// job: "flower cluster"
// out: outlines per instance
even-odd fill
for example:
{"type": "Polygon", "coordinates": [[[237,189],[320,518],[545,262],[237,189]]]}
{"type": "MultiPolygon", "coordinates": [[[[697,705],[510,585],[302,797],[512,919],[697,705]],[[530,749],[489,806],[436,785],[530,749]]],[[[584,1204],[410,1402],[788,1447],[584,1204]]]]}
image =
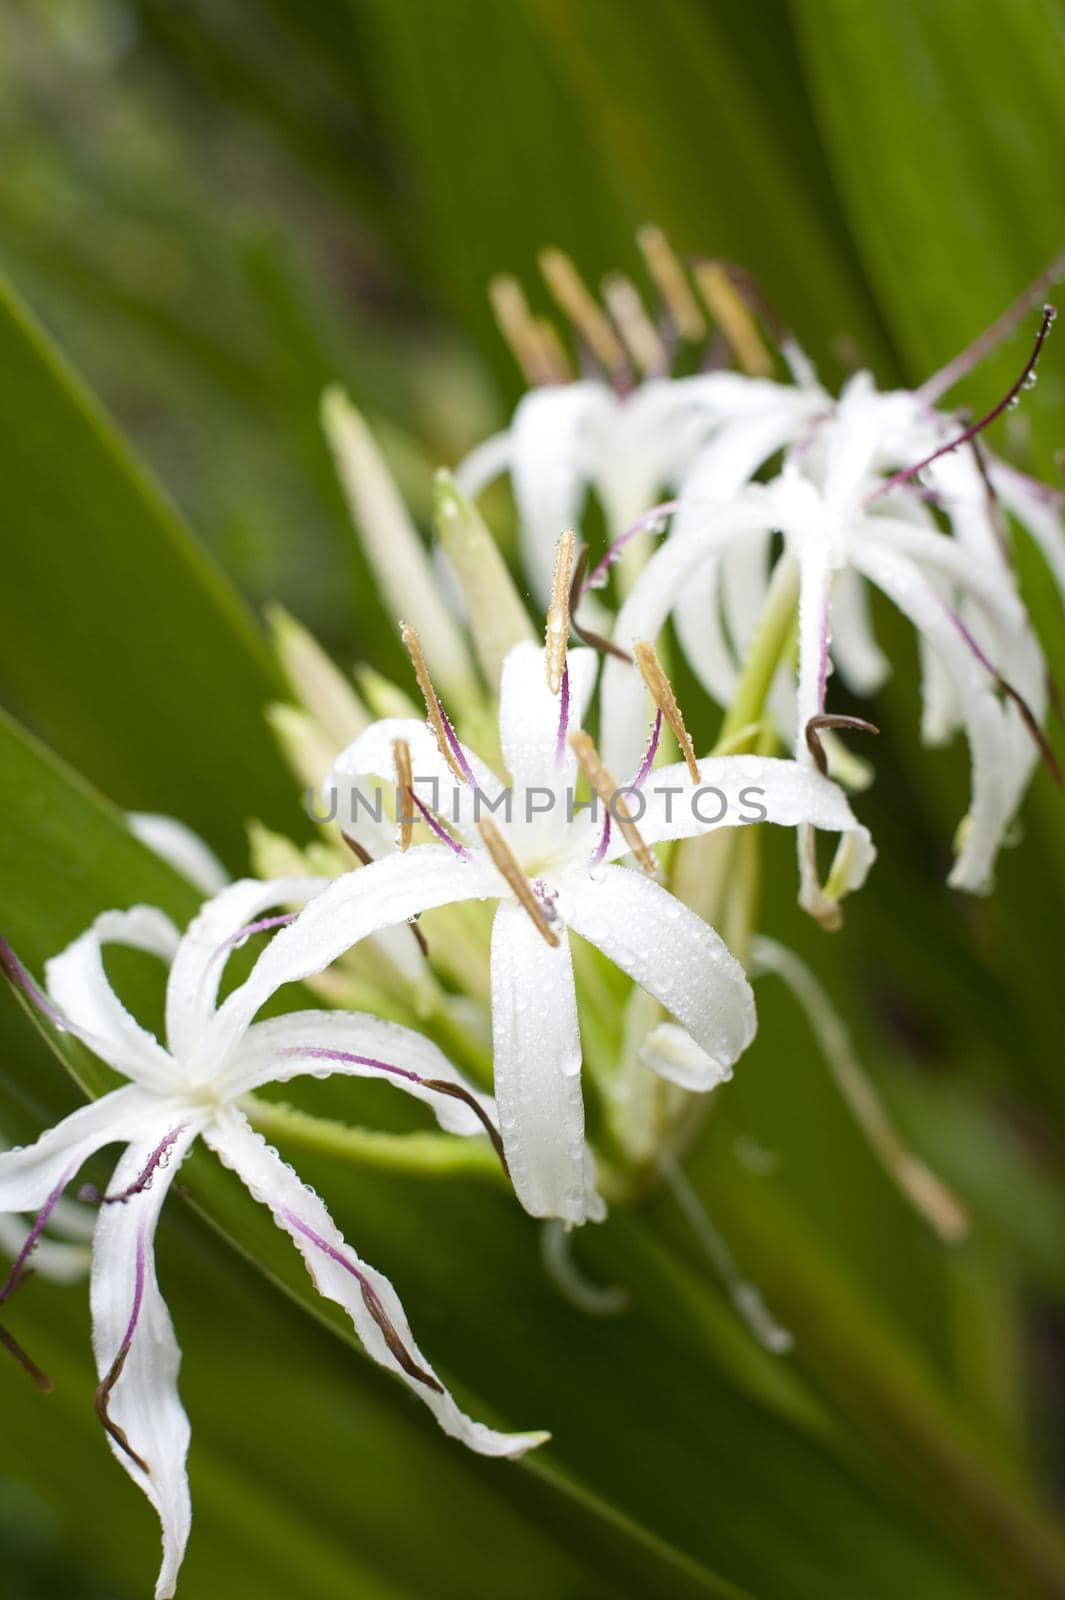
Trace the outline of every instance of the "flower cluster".
{"type": "Polygon", "coordinates": [[[291,618],[274,616],[276,646],[297,703],[269,713],[287,756],[320,805],[320,840],[308,850],[254,828],[255,877],[231,884],[206,848],[165,817],[131,817],[130,827],[208,896],[184,933],[152,906],[108,911],[46,967],[43,991],[4,945],[3,967],[48,1025],[71,1034],[126,1081],[23,1148],[0,1153],[0,1212],[38,1216],[12,1240],[15,1259],[0,1304],[20,1285],[47,1223],[72,1219],[64,1195],[85,1162],[106,1145],[124,1147],[107,1189],[81,1193],[96,1210],[91,1287],[99,1415],[116,1456],[159,1512],[165,1549],[156,1595],[172,1596],[190,1525],[187,1419],[178,1394],[179,1345],[156,1278],[152,1241],[176,1169],[198,1139],[234,1172],[298,1249],[319,1292],[345,1310],[369,1354],[421,1398],[445,1430],[482,1454],[517,1457],[547,1436],[498,1432],[465,1416],[417,1345],[393,1286],[346,1243],[324,1203],[263,1138],[286,1122],[256,1091],[308,1075],[376,1078],[425,1103],[450,1139],[480,1142],[531,1216],[579,1226],[638,1191],[633,1174],[665,1173],[708,1092],[724,1082],[756,1033],[751,971],[775,971],[795,988],[880,1159],[946,1238],[965,1228],[962,1210],[891,1132],[811,977],[788,951],[758,938],[752,876],[725,874],[768,823],[797,830],[801,903],[829,927],[876,854],[844,791],[866,775],[838,734],[872,724],[828,709],[833,668],[856,696],[874,693],[889,668],[873,634],[867,587],[879,588],[915,624],[922,646],[925,737],[940,742],[962,727],[972,748],[973,794],[950,882],[983,890],[1045,740],[1046,673],[1010,564],[1004,508],[1029,527],[1059,579],[1065,578],[1065,540],[1053,495],[980,449],[977,429],[934,407],[965,361],[916,392],[883,393],[862,373],[833,398],[786,334],[777,341],[792,380],[771,378],[756,321],[727,273],[708,269],[698,280],[747,370],[669,376],[670,351],[696,338],[699,313],[682,270],[658,235],[645,241],[668,313],[660,328],[615,284],[608,318],[588,297],[575,301],[578,340],[608,371],[569,382],[506,287],[496,292],[512,342],[537,381],[508,428],[437,484],[438,563],[429,557],[363,421],[338,393],[325,397],[324,421],[367,553],[401,629],[425,711],[368,670],[354,689],[291,618]],[[165,1042],[127,1012],[104,968],[109,945],[142,950],[167,967],[165,1042]],[[514,487],[524,565],[545,625],[536,626],[471,498],[504,471],[514,487]],[[715,749],[699,756],[669,675],[662,630],[670,617],[691,670],[725,714],[715,749]],[[574,535],[592,491],[608,526],[602,556],[591,564],[574,535]],[[281,989],[307,983],[326,1006],[259,1018],[281,989]],[[266,939],[249,973],[220,999],[228,956],[249,939],[266,939]],[[823,884],[815,850],[818,832],[839,836],[834,863],[823,884]],[[596,1099],[594,1145],[584,1121],[588,1094],[596,1099]]]}

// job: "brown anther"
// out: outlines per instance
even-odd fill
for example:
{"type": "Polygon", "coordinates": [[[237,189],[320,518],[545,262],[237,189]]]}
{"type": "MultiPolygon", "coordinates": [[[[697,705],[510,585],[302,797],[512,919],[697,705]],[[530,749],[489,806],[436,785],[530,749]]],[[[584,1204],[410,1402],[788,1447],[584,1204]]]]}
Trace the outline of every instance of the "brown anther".
{"type": "Polygon", "coordinates": [[[844,729],[879,734],[879,728],[870,722],[863,719],[842,714],[822,714],[808,719],[804,732],[807,747],[820,773],[826,776],[828,772],[828,763],[820,738],[821,731],[827,729],[844,729]]]}
{"type": "Polygon", "coordinates": [[[637,241],[648,270],[660,293],[667,312],[680,337],[692,343],[697,343],[706,336],[706,324],[683,267],[661,229],[653,225],[647,225],[637,231],[637,241]]]}
{"type": "Polygon", "coordinates": [[[495,866],[510,888],[518,902],[528,915],[547,944],[557,949],[560,944],[559,936],[548,922],[542,907],[536,897],[524,872],[495,824],[488,817],[479,819],[477,825],[486,848],[495,866]]]}
{"type": "Polygon", "coordinates": [[[150,1471],[148,1464],[131,1446],[124,1429],[111,1418],[109,1412],[109,1401],[111,1393],[121,1374],[131,1347],[128,1343],[123,1345],[110,1370],[95,1391],[94,1402],[96,1413],[105,1430],[125,1454],[148,1475],[150,1471]]]}
{"type": "Polygon", "coordinates": [[[611,376],[624,373],[628,366],[625,350],[607,317],[592,295],[571,258],[559,249],[548,249],[540,253],[539,265],[546,284],[557,303],[596,358],[611,376]]]}
{"type": "Polygon", "coordinates": [[[360,1275],[359,1284],[363,1300],[371,1316],[383,1335],[386,1345],[404,1372],[436,1393],[444,1394],[444,1388],[434,1375],[419,1366],[404,1344],[398,1332],[388,1316],[377,1293],[369,1282],[360,1275]]]}
{"type": "Polygon", "coordinates": [[[500,274],[489,283],[489,298],[499,328],[527,383],[536,386],[566,380],[568,376],[568,362],[555,330],[532,315],[520,284],[515,277],[500,274]]]}
{"type": "Polygon", "coordinates": [[[645,641],[634,644],[635,659],[648,690],[676,737],[692,781],[697,784],[702,780],[692,741],[671,684],[662,667],[653,644],[645,641]]]}
{"type": "Polygon", "coordinates": [[[616,782],[604,765],[589,734],[582,730],[575,730],[569,734],[569,744],[593,789],[602,801],[612,819],[617,825],[637,862],[644,872],[653,877],[658,876],[658,862],[642,838],[616,782]]]}
{"type": "Polygon", "coordinates": [[[669,370],[669,354],[647,312],[634,284],[622,274],[615,272],[602,280],[603,297],[632,362],[638,373],[647,376],[662,376],[669,370]]]}
{"type": "Polygon", "coordinates": [[[405,852],[409,849],[413,839],[414,806],[413,778],[409,743],[402,739],[397,739],[392,742],[393,759],[396,773],[397,797],[399,803],[400,851],[405,852]]]}
{"type": "Polygon", "coordinates": [[[743,299],[734,286],[724,265],[717,261],[702,261],[694,264],[692,269],[696,284],[707,307],[730,345],[743,371],[750,376],[767,377],[772,375],[774,368],[773,360],[761,337],[755,320],[743,299]]]}
{"type": "Polygon", "coordinates": [[[566,529],[557,542],[551,597],[546,620],[545,653],[545,666],[547,686],[553,695],[560,692],[565,664],[570,621],[570,597],[575,545],[575,535],[573,529],[566,529]]]}
{"type": "Polygon", "coordinates": [[[470,1091],[461,1085],[447,1080],[424,1079],[424,1086],[444,1095],[460,1100],[468,1106],[482,1124],[505,1173],[509,1178],[509,1170],[500,1133],[485,1110],[470,1091]]]}
{"type": "Polygon", "coordinates": [[[582,547],[574,568],[569,594],[570,628],[582,642],[631,666],[634,658],[619,646],[602,635],[584,627],[577,620],[576,613],[583,591],[583,583],[588,557],[587,547],[582,547]]]}
{"type": "Polygon", "coordinates": [[[410,656],[419,688],[422,694],[428,716],[441,756],[458,782],[464,783],[466,779],[452,749],[447,735],[442,708],[431,680],[418,634],[411,624],[403,622],[400,626],[401,639],[410,656]]]}

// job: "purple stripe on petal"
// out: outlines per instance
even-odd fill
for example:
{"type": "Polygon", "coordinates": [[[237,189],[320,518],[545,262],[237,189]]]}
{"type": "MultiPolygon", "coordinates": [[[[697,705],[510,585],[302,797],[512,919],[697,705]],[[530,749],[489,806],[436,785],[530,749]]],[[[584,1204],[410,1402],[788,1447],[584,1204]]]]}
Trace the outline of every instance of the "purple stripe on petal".
{"type": "Polygon", "coordinates": [[[53,1004],[35,982],[22,964],[7,940],[0,936],[0,967],[13,985],[24,993],[29,1000],[55,1027],[65,1032],[75,1032],[71,1024],[53,1004]]]}
{"type": "Polygon", "coordinates": [[[415,1072],[378,1059],[322,1046],[287,1046],[280,1049],[278,1054],[283,1057],[305,1057],[313,1059],[329,1060],[363,1066],[416,1083],[422,1083],[422,1078],[415,1072]]]}
{"type": "Polygon", "coordinates": [[[609,846],[611,835],[611,819],[608,809],[604,814],[603,827],[597,847],[590,861],[591,866],[596,867],[602,864],[609,846]]]}
{"type": "Polygon", "coordinates": [[[183,1122],[167,1132],[151,1154],[141,1173],[126,1189],[115,1194],[102,1194],[90,1186],[83,1187],[78,1198],[88,1203],[111,1204],[124,1204],[130,1199],[150,1188],[155,1174],[159,1169],[167,1167],[173,1147],[188,1124],[183,1122]]]}
{"type": "Polygon", "coordinates": [[[150,1466],[131,1446],[124,1429],[110,1417],[109,1408],[110,1395],[122,1372],[132,1344],[142,1307],[146,1277],[148,1217],[142,1221],[137,1238],[133,1303],[127,1328],[118,1352],[108,1372],[97,1388],[95,1396],[95,1407],[99,1420],[109,1435],[126,1455],[146,1474],[150,1474],[150,1466]]]}

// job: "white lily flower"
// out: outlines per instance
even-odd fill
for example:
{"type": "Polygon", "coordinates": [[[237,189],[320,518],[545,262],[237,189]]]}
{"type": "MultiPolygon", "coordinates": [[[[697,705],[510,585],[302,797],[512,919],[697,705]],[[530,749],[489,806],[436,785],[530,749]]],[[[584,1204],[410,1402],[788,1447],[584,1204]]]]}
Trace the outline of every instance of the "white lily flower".
{"type": "Polygon", "coordinates": [[[803,822],[840,831],[856,824],[838,787],[793,762],[745,756],[702,761],[697,785],[681,763],[649,773],[653,747],[629,796],[639,826],[611,824],[572,804],[579,769],[571,741],[591,697],[597,660],[590,650],[571,651],[559,694],[546,686],[546,651],[529,641],[508,652],[502,673],[499,736],[511,788],[457,740],[443,718],[438,742],[422,720],[388,720],[371,727],[338,761],[333,780],[340,792],[366,798],[365,775],[391,776],[397,740],[409,748],[415,801],[437,840],[402,851],[337,880],[272,941],[245,984],[228,998],[214,1020],[213,1052],[224,1054],[270,995],[283,983],[315,974],[360,940],[390,925],[456,901],[499,901],[490,945],[495,1089],[508,1165],[519,1199],[532,1214],[577,1223],[603,1215],[602,1203],[589,1180],[580,1076],[582,1056],[569,934],[587,939],[674,1015],[699,1050],[655,1053],[651,1064],[668,1075],[679,1060],[685,1087],[707,1089],[719,1083],[754,1035],[754,1006],[746,975],[715,931],[645,872],[614,864],[635,845],[646,865],[655,866],[648,846],[761,817],[790,826],[803,822]]]}
{"type": "Polygon", "coordinates": [[[685,495],[702,494],[708,480],[710,497],[718,501],[734,488],[718,479],[716,463],[723,455],[749,462],[736,488],[830,402],[817,387],[798,388],[725,371],[679,379],[649,379],[625,396],[596,380],[537,388],[523,396],[509,429],[478,446],[456,470],[455,479],[462,492],[474,500],[493,479],[509,471],[516,502],[523,559],[536,601],[545,605],[550,593],[557,537],[563,528],[578,525],[589,490],[594,490],[605,510],[609,539],[616,539],[654,508],[664,492],[686,482],[685,495]],[[703,450],[707,451],[707,470],[694,479],[687,477],[703,450]]]}
{"type": "Polygon", "coordinates": [[[125,1144],[95,1225],[91,1282],[94,1351],[100,1380],[96,1403],[114,1454],[156,1509],[162,1525],[163,1555],[156,1600],[173,1596],[192,1517],[186,1471],[190,1426],[178,1394],[179,1345],[156,1279],[153,1245],[157,1221],[175,1171],[198,1137],[235,1173],[300,1251],[319,1292],[345,1309],[369,1355],[400,1378],[426,1403],[443,1429],[483,1455],[516,1456],[543,1441],[545,1434],[502,1434],[465,1416],[419,1350],[391,1282],[359,1258],[341,1235],[324,1204],[253,1128],[241,1107],[241,1098],[268,1083],[336,1073],[391,1082],[432,1106],[442,1128],[468,1136],[491,1129],[492,1103],[468,1090],[452,1065],[429,1040],[395,1023],[360,1014],[309,1010],[226,1031],[227,1048],[215,1048],[217,994],[227,954],[251,933],[291,919],[262,916],[271,906],[301,904],[324,888],[326,879],[294,878],[267,883],[236,881],[204,906],[182,937],[162,912],[145,906],[106,913],[46,967],[47,999],[5,951],[6,970],[58,1024],[129,1081],[50,1128],[34,1145],[0,1154],[0,1212],[40,1212],[9,1281],[21,1275],[29,1250],[85,1160],[107,1145],[125,1144]],[[112,943],[139,949],[167,962],[166,1048],[131,1016],[107,981],[102,953],[112,943]]]}
{"type": "MultiPolygon", "coordinates": [[[[50,1215],[47,1234],[38,1232],[32,1243],[34,1273],[48,1280],[60,1283],[74,1282],[86,1274],[90,1260],[89,1247],[96,1219],[95,1213],[90,1207],[65,1199],[57,1202],[50,1215]]],[[[33,1222],[7,1214],[0,1214],[0,1252],[14,1261],[22,1257],[33,1232],[33,1222]]],[[[0,1155],[12,1148],[8,1141],[0,1136],[0,1155]]]]}
{"type": "MultiPolygon", "coordinates": [[[[619,613],[614,638],[623,646],[655,636],[674,607],[687,603],[700,570],[754,544],[762,562],[761,599],[768,593],[767,535],[777,529],[785,536],[785,560],[797,562],[800,574],[798,683],[795,722],[795,758],[808,767],[820,762],[820,734],[833,644],[852,688],[869,692],[887,667],[870,632],[861,585],[878,586],[915,625],[925,654],[925,737],[941,740],[963,725],[969,739],[973,764],[973,798],[950,883],[976,892],[987,887],[999,847],[1038,757],[1032,727],[1042,721],[1046,700],[1042,659],[1011,573],[998,548],[983,478],[971,454],[944,455],[928,466],[927,484],[951,518],[952,534],[941,532],[923,499],[888,473],[943,444],[944,419],[932,418],[911,393],[879,394],[864,373],[849,383],[831,420],[820,423],[788,458],[783,472],[768,485],[752,485],[711,511],[704,508],[656,552],[619,613]]],[[[643,687],[635,670],[611,659],[604,680],[604,742],[608,760],[623,764],[640,745],[643,687]]],[[[861,874],[865,846],[855,837],[828,893],[820,891],[808,830],[801,849],[804,905],[829,921],[837,899],[861,874]]],[[[704,655],[691,658],[706,683],[715,679],[704,655]]]]}

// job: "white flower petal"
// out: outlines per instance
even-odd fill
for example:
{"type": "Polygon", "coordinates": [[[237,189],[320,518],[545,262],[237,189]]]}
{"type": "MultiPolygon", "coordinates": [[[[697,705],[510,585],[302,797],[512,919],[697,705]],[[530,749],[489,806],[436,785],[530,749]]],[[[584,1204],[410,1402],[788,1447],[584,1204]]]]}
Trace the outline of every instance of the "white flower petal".
{"type": "Polygon", "coordinates": [[[423,1035],[396,1022],[361,1013],[305,1010],[257,1023],[250,1028],[218,1086],[223,1098],[235,1098],[269,1083],[282,1083],[304,1075],[346,1075],[387,1081],[430,1106],[443,1130],[462,1135],[484,1134],[484,1121],[463,1101],[427,1087],[417,1080],[440,1080],[460,1087],[494,1123],[496,1109],[490,1096],[477,1093],[436,1045],[423,1035]],[[336,1059],[345,1056],[363,1060],[336,1059]]]}
{"type": "Polygon", "coordinates": [[[853,693],[862,696],[871,696],[883,685],[890,673],[890,663],[878,644],[873,631],[867,590],[864,580],[848,565],[836,574],[832,598],[832,654],[844,681],[853,693]]]}
{"type": "Polygon", "coordinates": [[[125,912],[109,911],[96,918],[93,925],[45,965],[46,989],[75,1032],[100,1057],[135,1082],[161,1089],[172,1087],[177,1077],[174,1063],[155,1037],[140,1025],[117,997],[106,975],[102,955],[103,947],[111,943],[144,951],[170,962],[178,945],[179,935],[170,920],[156,908],[138,905],[125,912]]]}
{"type": "Polygon", "coordinates": [[[733,1077],[731,1068],[723,1066],[699,1047],[685,1029],[673,1023],[661,1023],[649,1032],[638,1053],[641,1061],[659,1076],[693,1092],[707,1092],[733,1077]]]}
{"type": "Polygon", "coordinates": [[[674,618],[678,637],[687,660],[702,686],[717,704],[724,707],[731,703],[738,680],[737,664],[724,628],[722,609],[723,569],[732,554],[731,548],[724,557],[707,559],[689,576],[674,605],[674,618]]]}
{"type": "MultiPolygon", "coordinates": [[[[556,764],[561,716],[561,696],[551,693],[546,683],[544,647],[527,641],[516,646],[506,656],[501,680],[499,723],[503,758],[516,791],[538,786],[556,792],[576,782],[576,759],[563,738],[560,763],[556,764]]],[[[569,668],[569,729],[580,729],[595,683],[598,659],[591,649],[572,649],[566,654],[569,668]]]]}
{"type": "MultiPolygon", "coordinates": [[[[64,1243],[43,1236],[36,1242],[32,1257],[33,1272],[43,1279],[63,1284],[75,1282],[86,1274],[90,1260],[90,1249],[84,1244],[64,1243]]],[[[13,1260],[18,1256],[30,1233],[30,1223],[11,1216],[0,1214],[0,1251],[13,1260]]]]}
{"type": "Polygon", "coordinates": [[[493,924],[491,948],[492,1019],[495,1090],[505,1151],[517,1198],[531,1215],[579,1223],[588,1219],[585,1173],[583,1104],[580,1073],[582,1057],[571,954],[565,936],[557,949],[549,946],[520,907],[506,901],[499,906],[493,924]]]}
{"type": "Polygon", "coordinates": [[[194,886],[206,894],[215,894],[228,883],[229,876],[225,868],[205,841],[180,820],[162,814],[130,812],[126,818],[130,831],[144,844],[174,868],[194,886]]]}
{"type": "Polygon", "coordinates": [[[89,1157],[108,1144],[129,1142],[158,1120],[159,1097],[132,1085],[119,1088],[75,1111],[52,1128],[46,1130],[34,1144],[0,1152],[0,1212],[37,1213],[55,1192],[66,1186],[89,1157]]]}
{"type": "Polygon", "coordinates": [[[476,500],[487,486],[510,469],[513,450],[513,433],[508,429],[490,437],[472,450],[456,467],[453,475],[455,483],[462,495],[471,500],[476,500]]]}
{"type": "Polygon", "coordinates": [[[1027,531],[1041,552],[1055,579],[1061,596],[1065,602],[1065,519],[1062,515],[1060,496],[1052,498],[1041,486],[999,461],[992,460],[989,466],[991,480],[1004,505],[1027,531]]]}
{"type": "MultiPolygon", "coordinates": [[[[701,529],[682,540],[668,539],[651,558],[620,610],[612,638],[628,652],[637,641],[654,641],[692,575],[737,538],[772,525],[769,505],[756,487],[740,498],[705,510],[701,529]]],[[[601,696],[601,750],[606,767],[617,776],[636,771],[643,752],[647,702],[646,689],[637,668],[610,657],[604,665],[601,696]]]]}
{"type": "Polygon", "coordinates": [[[545,1440],[543,1433],[505,1434],[470,1419],[460,1410],[416,1345],[398,1296],[387,1278],[360,1260],[342,1236],[322,1201],[296,1175],[233,1108],[221,1113],[204,1136],[223,1162],[237,1173],[255,1199],[267,1206],[278,1226],[290,1235],[305,1261],[319,1294],[346,1310],[369,1356],[399,1377],[429,1407],[443,1430],[483,1455],[517,1457],[545,1440]]]}
{"type": "Polygon", "coordinates": [[[577,872],[567,882],[567,919],[572,929],[597,947],[672,1014],[692,1036],[698,1046],[722,1068],[729,1068],[749,1045],[756,1029],[753,993],[742,968],[715,930],[666,890],[641,873],[611,865],[598,876],[577,872]]]}
{"type": "Polygon", "coordinates": [[[591,380],[560,386],[544,387],[528,392],[515,411],[511,432],[511,478],[521,526],[521,551],[535,599],[544,605],[549,598],[554,568],[556,543],[563,530],[578,524],[589,482],[596,476],[604,435],[616,418],[619,402],[607,387],[591,380]]]}
{"type": "MultiPolygon", "coordinates": [[[[176,1387],[181,1358],[171,1319],[156,1279],[154,1256],[155,1226],[171,1180],[199,1128],[190,1124],[171,1147],[169,1167],[156,1169],[150,1185],[124,1202],[101,1205],[94,1238],[90,1293],[93,1323],[93,1344],[98,1374],[104,1384],[125,1346],[127,1353],[108,1397],[108,1416],[148,1468],[146,1473],[109,1431],[108,1438],[113,1454],[156,1509],[162,1527],[163,1557],[156,1588],[156,1600],[171,1600],[190,1529],[191,1513],[186,1467],[190,1427],[176,1387]]],[[[168,1129],[158,1121],[154,1130],[129,1147],[114,1172],[111,1192],[119,1193],[136,1183],[168,1129]]]]}
{"type": "Polygon", "coordinates": [[[203,1071],[216,1070],[269,997],[284,985],[317,974],[361,940],[385,928],[398,925],[421,912],[456,901],[497,897],[501,886],[497,872],[487,858],[459,859],[444,846],[433,843],[382,859],[338,879],[309,903],[297,920],[277,933],[260,956],[247,981],[231,993],[213,1017],[199,1051],[203,1071]]]}
{"type": "MultiPolygon", "coordinates": [[[[394,744],[398,739],[409,745],[414,786],[417,797],[447,825],[457,826],[463,834],[476,836],[476,817],[483,809],[476,800],[479,794],[490,807],[504,789],[497,775],[466,746],[460,746],[466,764],[475,779],[475,788],[457,778],[441,754],[434,736],[423,719],[388,718],[374,723],[359,739],[339,756],[325,788],[338,794],[337,824],[357,837],[360,819],[368,819],[392,849],[396,830],[386,821],[383,826],[374,820],[379,809],[383,818],[388,812],[378,804],[379,789],[370,779],[381,779],[388,797],[394,796],[396,780],[394,744]]],[[[371,854],[382,854],[370,844],[371,854]]]]}
{"type": "MultiPolygon", "coordinates": [[[[632,809],[637,813],[641,798],[645,808],[638,816],[639,831],[647,844],[696,836],[721,828],[765,822],[793,828],[805,822],[825,831],[843,832],[858,826],[845,794],[836,783],[794,760],[749,754],[705,758],[699,762],[700,785],[693,785],[684,762],[654,769],[639,798],[632,797],[632,809]]],[[[612,834],[610,855],[615,858],[628,852],[626,843],[612,834]]]]}
{"type": "Polygon", "coordinates": [[[229,956],[237,946],[237,935],[262,918],[265,912],[276,907],[299,907],[328,886],[329,878],[295,875],[266,881],[241,879],[204,904],[182,937],[171,967],[166,994],[166,1021],[168,1041],[176,1059],[190,1059],[215,1010],[219,986],[229,956]]]}

